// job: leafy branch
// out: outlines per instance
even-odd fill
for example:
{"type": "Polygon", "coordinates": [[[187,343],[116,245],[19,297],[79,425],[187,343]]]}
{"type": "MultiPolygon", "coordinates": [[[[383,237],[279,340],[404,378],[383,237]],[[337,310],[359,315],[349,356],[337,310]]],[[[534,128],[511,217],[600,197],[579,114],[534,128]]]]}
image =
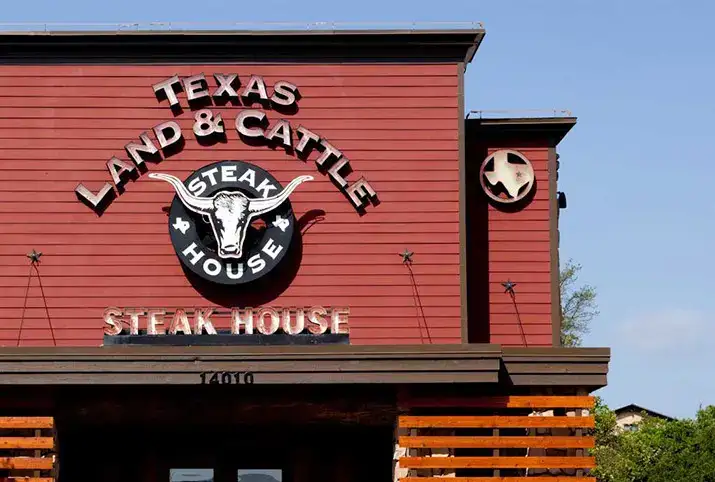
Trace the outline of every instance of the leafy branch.
{"type": "Polygon", "coordinates": [[[590,328],[589,324],[599,313],[596,302],[597,293],[594,287],[590,285],[577,286],[578,276],[582,266],[569,259],[560,271],[561,317],[561,342],[562,346],[570,347],[581,346],[583,340],[583,336],[589,332],[590,328]]]}

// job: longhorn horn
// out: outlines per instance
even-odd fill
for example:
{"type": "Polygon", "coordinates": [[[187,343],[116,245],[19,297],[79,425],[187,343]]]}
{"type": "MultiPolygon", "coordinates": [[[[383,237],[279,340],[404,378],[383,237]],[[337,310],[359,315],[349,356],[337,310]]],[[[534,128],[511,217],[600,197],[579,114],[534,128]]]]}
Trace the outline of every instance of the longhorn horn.
{"type": "Polygon", "coordinates": [[[291,181],[282,192],[272,197],[261,199],[251,199],[248,205],[249,212],[253,215],[259,215],[270,211],[278,206],[285,201],[300,184],[307,181],[313,180],[312,176],[307,175],[303,176],[300,176],[291,181]]]}
{"type": "Polygon", "coordinates": [[[185,207],[199,214],[208,214],[212,207],[212,200],[209,198],[204,198],[196,196],[190,193],[183,183],[179,179],[174,176],[162,173],[150,173],[147,177],[154,179],[165,181],[172,185],[177,195],[185,207]]]}

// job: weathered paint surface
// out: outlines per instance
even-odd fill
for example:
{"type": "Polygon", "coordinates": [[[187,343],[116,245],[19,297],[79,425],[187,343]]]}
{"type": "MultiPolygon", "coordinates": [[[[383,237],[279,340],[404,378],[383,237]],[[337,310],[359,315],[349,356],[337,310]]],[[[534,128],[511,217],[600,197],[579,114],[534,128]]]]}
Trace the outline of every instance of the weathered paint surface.
{"type": "MultiPolygon", "coordinates": [[[[145,174],[128,186],[100,218],[77,200],[73,189],[81,182],[94,192],[110,179],[105,164],[113,155],[127,161],[124,145],[162,121],[176,120],[185,134],[185,149],[157,165],[149,164],[150,171],[162,171],[183,178],[207,163],[228,159],[244,160],[270,171],[283,185],[300,174],[317,175],[290,198],[298,220],[307,214],[315,220],[304,227],[301,265],[289,286],[264,303],[274,306],[350,306],[351,344],[400,344],[455,343],[461,342],[459,256],[458,74],[456,65],[277,65],[197,66],[58,66],[0,67],[0,327],[0,345],[97,345],[102,342],[102,313],[107,306],[215,307],[188,283],[170,242],[165,211],[175,193],[166,183],[150,181],[145,174]],[[342,193],[315,168],[316,151],[305,163],[279,149],[248,145],[240,141],[232,125],[238,108],[229,105],[213,109],[225,118],[229,142],[207,147],[198,145],[191,130],[194,120],[183,93],[178,94],[185,111],[177,117],[155,97],[151,85],[175,74],[183,76],[204,72],[210,80],[213,72],[237,72],[244,82],[251,74],[262,75],[268,86],[281,79],[296,83],[302,96],[295,116],[266,110],[271,123],[283,118],[321,134],[346,155],[355,171],[349,180],[364,176],[377,192],[381,203],[360,217],[342,193]],[[44,253],[37,271],[31,270],[25,254],[34,248],[44,253]],[[407,248],[415,253],[411,274],[398,254],[407,248]]],[[[546,210],[537,207],[515,215],[490,214],[488,225],[493,232],[495,252],[493,258],[494,342],[515,342],[509,303],[502,302],[499,281],[504,274],[533,264],[534,292],[521,295],[534,301],[521,317],[548,316],[548,293],[548,262],[529,252],[534,242],[548,244],[546,210]],[[521,259],[508,256],[505,248],[525,241],[521,259]]],[[[530,324],[531,336],[547,338],[545,326],[530,324]]]]}

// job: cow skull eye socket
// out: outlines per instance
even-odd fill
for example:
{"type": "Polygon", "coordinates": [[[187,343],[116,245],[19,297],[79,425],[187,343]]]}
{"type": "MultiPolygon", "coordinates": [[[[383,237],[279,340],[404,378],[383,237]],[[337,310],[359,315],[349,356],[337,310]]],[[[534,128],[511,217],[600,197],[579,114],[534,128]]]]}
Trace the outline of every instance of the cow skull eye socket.
{"type": "Polygon", "coordinates": [[[251,227],[258,230],[265,229],[266,227],[266,223],[264,219],[260,218],[256,218],[251,222],[250,227],[251,227]]]}

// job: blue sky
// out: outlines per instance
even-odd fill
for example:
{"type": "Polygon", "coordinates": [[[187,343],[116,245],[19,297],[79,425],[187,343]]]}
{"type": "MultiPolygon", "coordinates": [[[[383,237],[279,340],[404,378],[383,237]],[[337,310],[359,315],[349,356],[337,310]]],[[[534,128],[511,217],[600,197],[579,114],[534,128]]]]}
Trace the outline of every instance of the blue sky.
{"type": "Polygon", "coordinates": [[[715,2],[687,0],[546,0],[334,1],[322,0],[245,2],[213,0],[205,4],[186,0],[158,1],[35,0],[31,2],[3,2],[3,22],[40,22],[261,21],[303,22],[326,21],[483,21],[488,34],[466,75],[467,109],[510,109],[567,108],[579,117],[579,123],[561,144],[560,189],[567,193],[569,206],[562,216],[562,258],[570,257],[583,265],[581,280],[597,286],[601,313],[585,343],[590,346],[611,346],[613,351],[608,387],[600,392],[612,407],[632,402],[675,416],[693,416],[700,404],[715,404],[715,356],[712,300],[715,268],[711,245],[715,231],[715,202],[711,193],[715,147],[712,131],[715,125],[715,37],[711,33],[715,2]]]}

